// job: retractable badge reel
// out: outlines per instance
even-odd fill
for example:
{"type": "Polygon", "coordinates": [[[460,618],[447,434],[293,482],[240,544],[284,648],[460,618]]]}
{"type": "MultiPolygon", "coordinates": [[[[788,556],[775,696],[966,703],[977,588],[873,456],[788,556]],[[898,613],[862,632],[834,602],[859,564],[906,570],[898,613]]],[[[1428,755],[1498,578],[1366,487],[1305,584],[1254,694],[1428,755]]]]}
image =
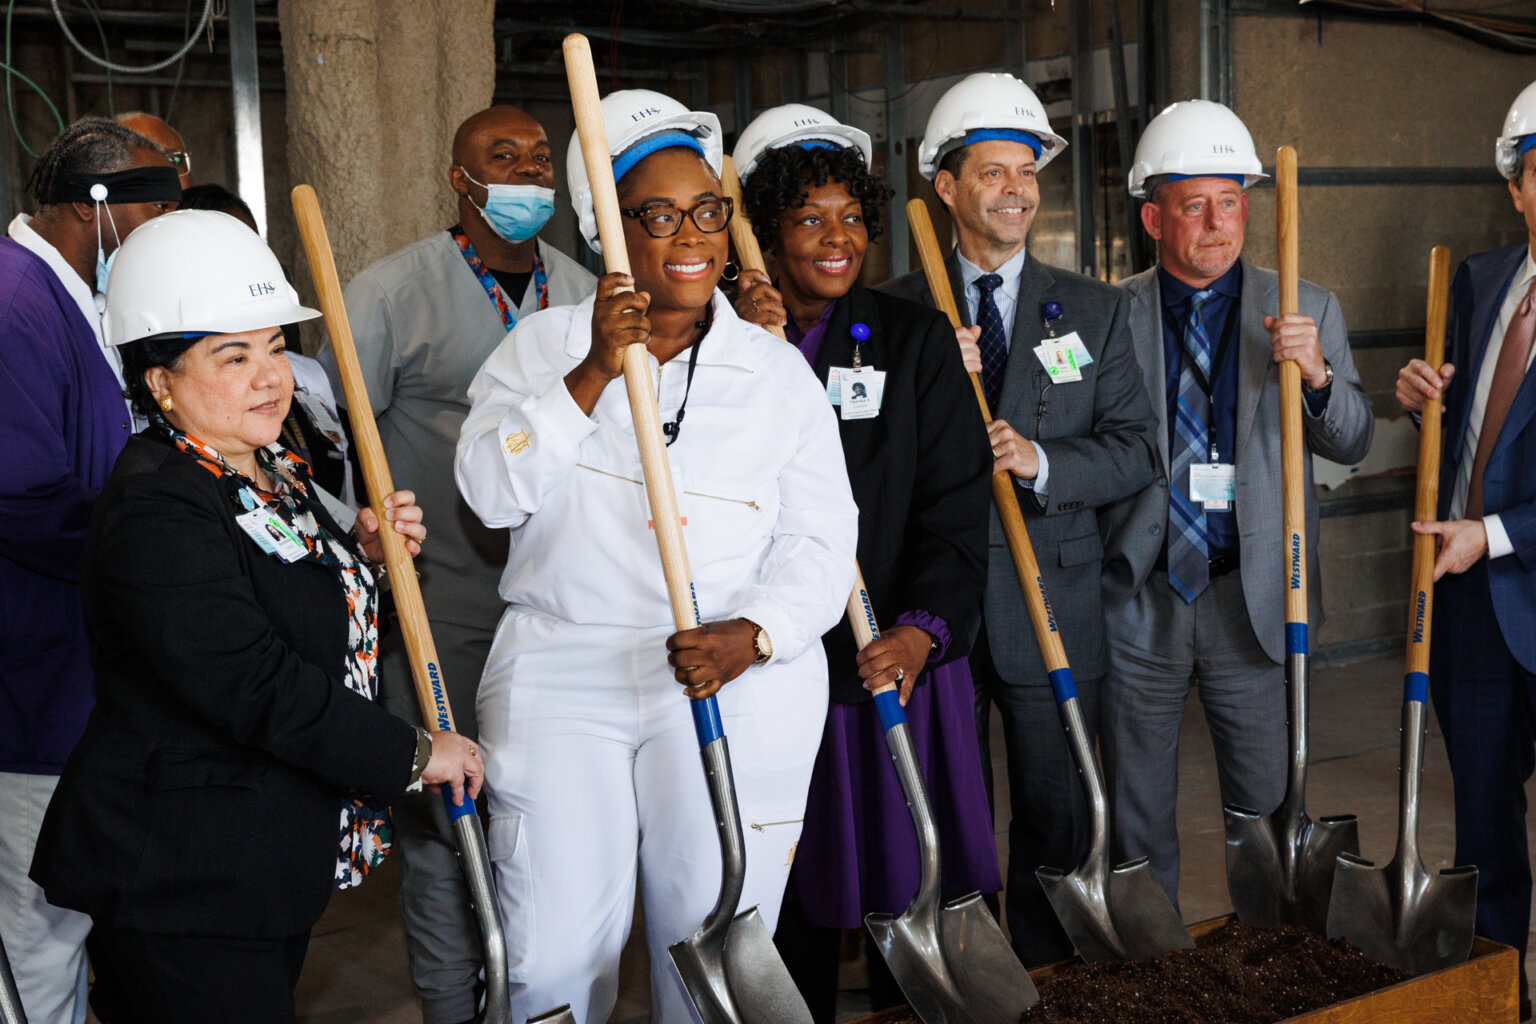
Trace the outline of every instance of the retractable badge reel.
{"type": "Polygon", "coordinates": [[[1064,315],[1062,304],[1053,300],[1043,304],[1042,317],[1047,336],[1034,351],[1053,384],[1078,382],[1083,379],[1083,367],[1093,362],[1093,358],[1075,330],[1059,338],[1055,334],[1054,323],[1064,315]]]}
{"type": "Polygon", "coordinates": [[[872,332],[866,323],[854,323],[849,330],[854,342],[852,368],[835,371],[840,377],[840,415],[843,420],[871,419],[879,415],[886,373],[864,365],[862,351],[872,332]]]}

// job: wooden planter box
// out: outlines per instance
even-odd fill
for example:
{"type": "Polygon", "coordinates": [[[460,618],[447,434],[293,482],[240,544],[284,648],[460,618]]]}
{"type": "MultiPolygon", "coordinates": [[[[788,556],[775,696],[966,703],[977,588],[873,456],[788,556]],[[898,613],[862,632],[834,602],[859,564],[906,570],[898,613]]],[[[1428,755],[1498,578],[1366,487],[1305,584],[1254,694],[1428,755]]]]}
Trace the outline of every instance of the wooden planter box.
{"type": "MultiPolygon", "coordinates": [[[[1518,1016],[1518,956],[1512,948],[1478,937],[1468,962],[1289,1019],[1282,1024],[1515,1024],[1518,1016]]],[[[1189,926],[1190,934],[1198,940],[1233,920],[1232,914],[1189,926]]],[[[904,1007],[863,1017],[849,1024],[880,1024],[908,1013],[904,1007]]],[[[1052,976],[1076,961],[1066,961],[1031,970],[1031,977],[1038,981],[1052,976]]]]}

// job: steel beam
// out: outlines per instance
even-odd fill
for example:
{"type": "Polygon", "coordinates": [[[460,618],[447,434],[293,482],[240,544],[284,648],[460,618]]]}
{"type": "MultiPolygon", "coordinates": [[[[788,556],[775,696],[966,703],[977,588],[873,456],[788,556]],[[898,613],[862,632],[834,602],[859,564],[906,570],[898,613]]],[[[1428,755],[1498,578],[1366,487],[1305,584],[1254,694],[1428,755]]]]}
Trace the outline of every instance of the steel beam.
{"type": "Polygon", "coordinates": [[[1096,223],[1093,112],[1092,99],[1088,91],[1091,81],[1091,5],[1083,0],[1076,0],[1071,8],[1070,59],[1070,74],[1072,85],[1072,135],[1070,149],[1073,165],[1076,248],[1076,270],[1088,276],[1096,276],[1096,223]]]}
{"type": "Polygon", "coordinates": [[[907,219],[905,207],[908,196],[905,113],[907,82],[904,48],[904,25],[897,19],[886,20],[884,31],[885,67],[885,121],[886,127],[884,149],[887,185],[895,192],[888,206],[890,223],[888,233],[890,258],[889,277],[906,274],[910,268],[907,219]]]}
{"type": "Polygon", "coordinates": [[[228,0],[230,56],[236,156],[236,191],[249,207],[261,235],[267,237],[267,218],[260,106],[260,88],[254,0],[228,0]]]}

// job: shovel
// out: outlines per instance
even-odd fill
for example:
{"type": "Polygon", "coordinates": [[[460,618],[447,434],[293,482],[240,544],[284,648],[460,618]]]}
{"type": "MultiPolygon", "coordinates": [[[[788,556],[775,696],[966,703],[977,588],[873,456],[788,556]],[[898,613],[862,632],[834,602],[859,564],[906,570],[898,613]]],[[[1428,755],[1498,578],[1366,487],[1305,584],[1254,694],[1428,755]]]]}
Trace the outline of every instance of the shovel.
{"type": "MultiPolygon", "coordinates": [[[[875,707],[886,732],[886,742],[912,816],[918,839],[921,883],[912,901],[902,914],[868,913],[864,921],[914,1012],[926,1024],[1000,1024],[1017,1020],[1020,1014],[1040,1000],[1035,986],[977,892],[940,906],[940,851],[937,829],[896,684],[890,682],[874,692],[875,707]]],[[[849,600],[848,616],[860,651],[880,634],[861,572],[849,600]]]]}
{"type": "MultiPolygon", "coordinates": [[[[332,344],[368,492],[380,525],[388,522],[382,501],[395,490],[358,359],[328,235],[314,189],[301,183],[291,193],[296,220],[332,344]]],[[[484,1010],[478,1019],[483,1024],[510,1024],[510,1002],[505,936],[499,914],[485,839],[474,801],[466,798],[456,807],[448,787],[441,790],[470,900],[480,931],[486,981],[484,1010]]],[[[401,534],[381,526],[379,532],[395,604],[424,720],[431,731],[453,731],[454,723],[413,562],[401,534]]]]}
{"type": "MultiPolygon", "coordinates": [[[[1062,926],[1085,961],[1094,962],[1152,957],[1173,949],[1193,948],[1193,940],[1144,857],[1108,868],[1108,815],[1103,783],[1082,718],[1073,678],[1027,531],[1011,475],[1006,470],[992,477],[993,494],[1036,637],[1092,811],[1092,839],[1085,858],[1069,874],[1048,866],[1037,869],[1037,876],[1062,926]]],[[[907,203],[908,220],[935,303],[957,329],[961,323],[925,202],[918,198],[907,203]]],[[[993,419],[979,378],[974,372],[971,378],[984,421],[993,419]]]]}
{"type": "Polygon", "coordinates": [[[3,944],[0,941],[0,1024],[27,1024],[27,1017],[20,998],[3,944]]]}
{"type": "Polygon", "coordinates": [[[526,1024],[577,1024],[575,1017],[568,1004],[528,1018],[526,1024]]]}
{"type": "MultiPolygon", "coordinates": [[[[1418,975],[1462,963],[1469,958],[1474,936],[1477,893],[1477,867],[1461,866],[1444,869],[1432,878],[1423,865],[1418,848],[1418,816],[1425,732],[1435,548],[1433,536],[1414,536],[1413,575],[1401,733],[1400,802],[1396,853],[1384,868],[1346,852],[1338,858],[1327,920],[1328,938],[1347,938],[1372,958],[1418,975]]],[[[1436,517],[1441,437],[1441,402],[1437,399],[1424,403],[1421,425],[1415,519],[1428,522],[1436,517]]],[[[1442,362],[1449,273],[1449,250],[1441,245],[1431,250],[1425,361],[1437,369],[1442,362]]]]}
{"type": "MultiPolygon", "coordinates": [[[[1288,694],[1289,766],[1286,793],[1280,808],[1268,816],[1234,804],[1224,807],[1229,894],[1240,921],[1251,926],[1301,925],[1321,934],[1325,930],[1336,862],[1340,854],[1359,852],[1356,818],[1353,814],[1312,820],[1305,812],[1305,785],[1308,756],[1308,618],[1301,382],[1299,365],[1289,360],[1280,366],[1280,396],[1284,533],[1286,540],[1286,682],[1288,694]]],[[[1277,152],[1276,175],[1279,256],[1279,313],[1299,312],[1299,250],[1296,161],[1295,149],[1284,145],[1277,152]]]]}
{"type": "MultiPolygon", "coordinates": [[[[888,683],[874,694],[877,713],[886,731],[887,745],[914,822],[919,847],[920,885],[914,898],[902,915],[867,913],[865,923],[914,1012],[926,1024],[991,1024],[1013,1020],[1040,999],[1033,983],[977,892],[940,906],[940,846],[928,796],[896,686],[888,683]]],[[[740,185],[731,157],[724,157],[721,184],[737,210],[729,226],[741,268],[763,271],[766,265],[742,201],[740,185]]],[[[848,618],[860,651],[879,636],[879,628],[861,571],[848,601],[848,618]]],[[[784,329],[772,325],[767,330],[784,340],[784,329]]]]}
{"type": "MultiPolygon", "coordinates": [[[[726,738],[715,697],[692,701],[692,713],[721,846],[722,878],[718,901],[695,935],[670,946],[670,955],[704,1024],[811,1024],[812,1017],[772,942],[771,935],[755,907],[737,915],[745,874],[744,840],[726,738]]],[[[631,344],[624,351],[624,376],[642,463],[642,470],[677,630],[696,628],[701,622],[688,563],[645,347],[631,344]]],[[[607,271],[630,273],[592,56],[587,38],[575,32],[564,39],[563,48],[577,131],[581,140],[607,271]]]]}

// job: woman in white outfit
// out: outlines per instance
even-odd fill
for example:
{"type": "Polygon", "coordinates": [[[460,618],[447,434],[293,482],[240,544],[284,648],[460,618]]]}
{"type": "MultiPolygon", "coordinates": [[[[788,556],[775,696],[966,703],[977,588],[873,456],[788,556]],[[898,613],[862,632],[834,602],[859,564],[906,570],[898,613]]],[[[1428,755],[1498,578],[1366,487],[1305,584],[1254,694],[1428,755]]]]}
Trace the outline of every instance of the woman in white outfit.
{"type": "MultiPolygon", "coordinates": [[[[522,321],[486,362],[473,382],[455,467],[459,490],[487,525],[511,528],[511,551],[500,589],[506,603],[477,699],[491,815],[489,844],[508,937],[514,1021],[567,1001],[580,1022],[606,1021],[615,1003],[619,957],[631,925],[637,870],[643,884],[655,1022],[696,1020],[667,949],[696,930],[717,898],[721,856],[687,699],[717,694],[731,751],[746,840],[747,868],[742,910],[757,905],[771,932],[776,922],[827,707],[827,669],[819,637],[841,616],[853,581],[856,518],[834,416],[818,382],[796,350],[739,318],[715,287],[726,264],[730,203],[721,197],[719,123],[657,93],[627,90],[603,101],[634,277],[609,274],[583,304],[540,312],[522,321]],[[675,635],[620,366],[626,344],[648,345],[703,627],[675,635]]],[[[584,235],[598,246],[580,147],[574,138],[567,166],[584,235]]]]}

